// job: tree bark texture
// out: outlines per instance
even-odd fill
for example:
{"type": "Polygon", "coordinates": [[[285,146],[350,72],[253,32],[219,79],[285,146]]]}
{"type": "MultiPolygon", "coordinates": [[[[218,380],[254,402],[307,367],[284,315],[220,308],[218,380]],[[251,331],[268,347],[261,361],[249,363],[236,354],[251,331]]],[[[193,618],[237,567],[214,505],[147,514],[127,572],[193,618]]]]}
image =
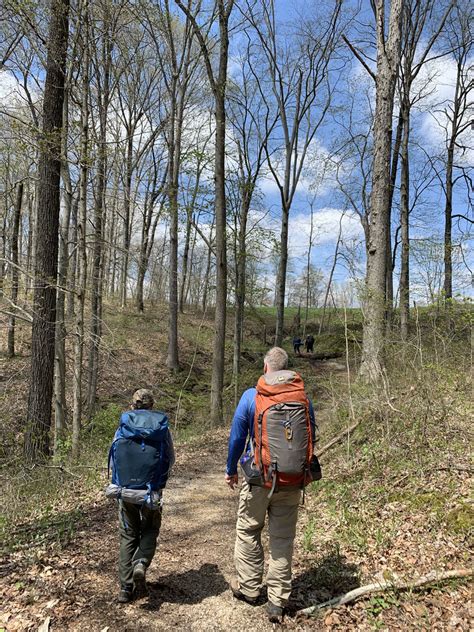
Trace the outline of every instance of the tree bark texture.
{"type": "Polygon", "coordinates": [[[385,0],[377,0],[375,3],[377,27],[377,56],[376,103],[374,125],[374,148],[370,220],[370,235],[369,239],[366,286],[364,333],[362,351],[361,376],[368,381],[374,382],[379,380],[383,369],[384,327],[387,255],[387,236],[389,216],[391,148],[393,106],[400,50],[401,28],[401,19],[403,0],[393,0],[390,4],[390,13],[387,39],[385,35],[385,0]]]}
{"type": "Polygon", "coordinates": [[[78,265],[77,278],[77,301],[73,347],[74,360],[73,365],[73,393],[72,416],[72,452],[73,458],[77,458],[80,450],[80,435],[83,405],[83,368],[84,346],[84,318],[87,272],[86,233],[87,219],[87,192],[88,170],[89,128],[89,63],[90,65],[88,34],[88,22],[86,22],[85,35],[82,77],[81,123],[80,154],[79,203],[77,221],[77,261],[78,265]]]}
{"type": "Polygon", "coordinates": [[[68,37],[69,0],[52,0],[43,106],[43,123],[38,173],[38,188],[36,232],[34,310],[33,316],[31,352],[31,373],[24,450],[25,460],[30,463],[49,456],[49,436],[51,424],[51,408],[53,387],[56,305],[56,287],[60,201],[61,137],[63,118],[64,84],[68,37]]]}

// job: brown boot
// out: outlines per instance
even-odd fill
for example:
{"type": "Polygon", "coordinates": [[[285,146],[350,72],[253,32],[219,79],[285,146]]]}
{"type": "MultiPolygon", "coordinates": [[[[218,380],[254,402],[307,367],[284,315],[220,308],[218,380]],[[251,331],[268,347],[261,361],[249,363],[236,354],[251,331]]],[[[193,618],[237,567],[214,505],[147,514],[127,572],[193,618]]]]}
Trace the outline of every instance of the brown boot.
{"type": "Polygon", "coordinates": [[[258,597],[251,597],[246,595],[240,590],[240,586],[238,581],[236,578],[232,578],[230,582],[230,588],[235,598],[245,602],[251,605],[255,605],[257,603],[258,597]]]}

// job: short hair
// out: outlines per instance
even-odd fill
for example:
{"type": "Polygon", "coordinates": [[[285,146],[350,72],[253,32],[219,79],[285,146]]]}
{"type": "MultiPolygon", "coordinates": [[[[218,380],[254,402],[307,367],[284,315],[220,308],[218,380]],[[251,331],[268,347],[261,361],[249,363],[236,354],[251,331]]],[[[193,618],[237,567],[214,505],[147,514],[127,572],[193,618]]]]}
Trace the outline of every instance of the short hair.
{"type": "Polygon", "coordinates": [[[283,349],[279,347],[272,347],[267,353],[264,358],[264,363],[273,371],[277,371],[285,369],[288,367],[288,356],[287,352],[283,349]]]}
{"type": "Polygon", "coordinates": [[[153,396],[150,390],[142,388],[135,391],[132,397],[132,407],[135,409],[152,409],[154,404],[153,396]]]}

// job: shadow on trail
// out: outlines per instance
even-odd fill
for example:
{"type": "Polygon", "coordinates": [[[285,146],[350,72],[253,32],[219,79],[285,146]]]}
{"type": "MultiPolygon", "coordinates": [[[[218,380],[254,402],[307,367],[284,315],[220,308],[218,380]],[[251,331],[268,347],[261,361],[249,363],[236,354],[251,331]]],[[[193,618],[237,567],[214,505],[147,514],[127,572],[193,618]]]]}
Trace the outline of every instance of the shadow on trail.
{"type": "Polygon", "coordinates": [[[311,567],[293,579],[292,597],[289,606],[290,613],[295,613],[298,609],[326,601],[332,598],[343,594],[360,586],[359,567],[350,561],[335,548],[324,557],[318,561],[317,565],[311,567]]]}
{"type": "Polygon", "coordinates": [[[147,582],[148,590],[148,600],[140,607],[145,610],[158,611],[163,603],[196,604],[209,597],[216,596],[228,589],[228,585],[217,565],[206,563],[198,569],[191,569],[182,573],[173,573],[163,577],[157,582],[147,582]]]}

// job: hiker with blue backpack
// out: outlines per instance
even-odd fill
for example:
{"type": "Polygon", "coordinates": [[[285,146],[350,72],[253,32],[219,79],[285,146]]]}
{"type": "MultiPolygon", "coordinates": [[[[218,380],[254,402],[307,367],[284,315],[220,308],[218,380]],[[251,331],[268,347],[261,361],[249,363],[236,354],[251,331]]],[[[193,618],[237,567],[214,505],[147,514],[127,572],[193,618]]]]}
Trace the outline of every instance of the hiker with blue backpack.
{"type": "Polygon", "coordinates": [[[252,605],[258,604],[262,585],[265,555],[260,537],[268,514],[270,557],[266,580],[268,597],[267,612],[269,620],[274,623],[280,623],[291,592],[291,569],[293,549],[301,492],[309,482],[322,478],[319,463],[313,452],[315,433],[315,423],[313,407],[305,392],[303,381],[297,373],[288,369],[288,356],[284,348],[274,347],[268,351],[264,359],[264,375],[260,377],[255,388],[250,388],[243,393],[235,412],[230,433],[225,481],[233,490],[239,481],[237,470],[239,458],[244,479],[240,492],[236,530],[235,555],[236,576],[229,584],[234,597],[252,605]]]}
{"type": "Polygon", "coordinates": [[[136,596],[142,596],[146,591],[146,571],[154,556],[162,519],[163,490],[167,482],[174,459],[174,450],[167,417],[165,413],[153,410],[154,402],[152,393],[146,389],[139,389],[133,394],[131,410],[123,412],[109,454],[109,464],[112,468],[112,482],[106,489],[106,497],[117,499],[119,507],[119,527],[120,541],[119,564],[120,591],[118,598],[118,603],[128,603],[136,596]]]}

